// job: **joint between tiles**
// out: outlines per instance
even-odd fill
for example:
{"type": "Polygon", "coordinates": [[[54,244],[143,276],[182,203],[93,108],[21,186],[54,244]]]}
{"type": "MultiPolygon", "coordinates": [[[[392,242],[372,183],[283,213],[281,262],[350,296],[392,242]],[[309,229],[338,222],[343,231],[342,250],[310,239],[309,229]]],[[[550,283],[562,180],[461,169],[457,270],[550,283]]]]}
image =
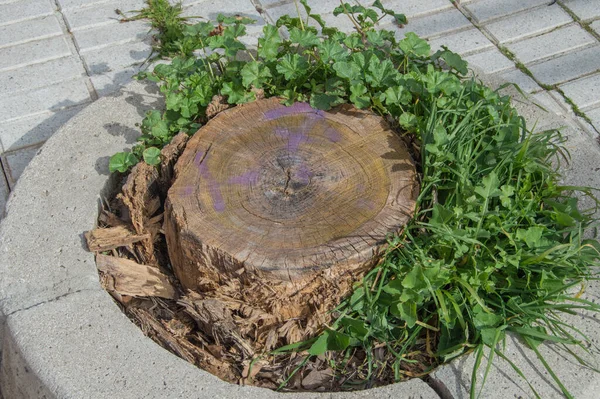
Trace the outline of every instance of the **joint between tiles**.
{"type": "Polygon", "coordinates": [[[68,27],[68,23],[60,5],[57,0],[53,0],[60,15],[60,20],[61,26],[64,30],[67,41],[72,51],[76,54],[84,69],[86,74],[84,78],[84,82],[88,91],[90,97],[92,101],[98,100],[99,96],[90,78],[92,74],[84,60],[79,48],[72,33],[68,27]]]}

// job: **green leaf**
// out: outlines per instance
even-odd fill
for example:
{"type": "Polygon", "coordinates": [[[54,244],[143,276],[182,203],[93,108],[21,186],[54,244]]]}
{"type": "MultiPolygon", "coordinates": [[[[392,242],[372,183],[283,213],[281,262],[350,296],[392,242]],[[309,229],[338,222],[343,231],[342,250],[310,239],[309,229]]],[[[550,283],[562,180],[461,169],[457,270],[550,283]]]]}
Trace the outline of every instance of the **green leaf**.
{"type": "Polygon", "coordinates": [[[297,54],[286,54],[279,62],[276,67],[277,72],[282,73],[287,80],[292,80],[297,78],[303,75],[308,67],[308,63],[305,58],[297,54]]]}
{"type": "Polygon", "coordinates": [[[327,39],[322,42],[319,46],[319,52],[321,59],[324,63],[345,61],[349,55],[346,49],[345,49],[337,42],[331,39],[327,39]]]}
{"type": "Polygon", "coordinates": [[[405,38],[398,43],[401,50],[406,54],[412,54],[423,57],[425,56],[429,56],[431,50],[429,45],[426,40],[422,39],[412,32],[407,32],[405,38]]]}
{"type": "Polygon", "coordinates": [[[413,328],[418,320],[417,315],[417,306],[416,302],[413,301],[409,302],[399,302],[390,308],[390,311],[397,317],[406,322],[408,328],[413,328]]]}
{"type": "Polygon", "coordinates": [[[333,94],[320,93],[316,93],[311,96],[310,101],[310,105],[314,108],[322,110],[330,110],[331,108],[344,102],[343,98],[337,95],[333,94]]]}
{"type": "Polygon", "coordinates": [[[130,152],[120,152],[115,154],[110,158],[109,163],[109,170],[112,174],[116,171],[123,173],[127,172],[128,169],[137,164],[138,160],[136,156],[130,152]]]}
{"type": "Polygon", "coordinates": [[[343,317],[340,322],[340,325],[344,326],[350,334],[351,336],[356,338],[362,341],[368,336],[369,330],[365,326],[365,322],[361,320],[354,319],[349,317],[343,317]]]}
{"type": "Polygon", "coordinates": [[[344,61],[333,64],[333,68],[336,72],[337,76],[345,79],[352,80],[350,81],[359,79],[361,75],[361,71],[358,65],[354,62],[342,62],[344,61]]]}
{"type": "Polygon", "coordinates": [[[241,71],[242,81],[243,87],[249,88],[252,86],[259,88],[272,76],[268,66],[264,65],[264,64],[257,61],[251,61],[244,65],[241,71]]]}
{"type": "Polygon", "coordinates": [[[329,330],[325,330],[312,345],[308,350],[309,355],[318,356],[324,354],[328,349],[328,344],[329,330]]]}
{"type": "Polygon", "coordinates": [[[492,172],[488,175],[482,179],[482,184],[474,188],[474,192],[478,194],[485,199],[501,196],[502,192],[499,188],[500,182],[496,173],[497,172],[492,172]]]}
{"type": "Polygon", "coordinates": [[[409,130],[416,126],[417,124],[417,117],[413,114],[409,112],[403,112],[399,118],[399,124],[404,128],[409,130]]]}
{"type": "Polygon", "coordinates": [[[341,351],[347,348],[350,344],[350,336],[336,331],[330,330],[328,335],[327,344],[327,350],[341,351]]]}
{"type": "Polygon", "coordinates": [[[385,101],[386,105],[408,105],[412,98],[410,92],[403,86],[393,86],[388,88],[385,92],[385,101]]]}
{"type": "Polygon", "coordinates": [[[445,61],[446,65],[452,69],[454,69],[462,75],[466,75],[468,72],[467,66],[467,62],[462,59],[459,55],[447,49],[447,47],[443,46],[444,51],[440,54],[440,58],[441,58],[445,61]]]}
{"type": "Polygon", "coordinates": [[[159,149],[155,147],[150,147],[143,151],[143,158],[146,163],[150,165],[156,165],[160,164],[160,149],[159,149]]]}
{"type": "Polygon", "coordinates": [[[378,57],[373,56],[369,61],[368,72],[366,75],[366,81],[370,84],[375,87],[386,87],[394,83],[397,72],[393,64],[390,60],[386,59],[382,61],[377,58],[378,57]]]}
{"type": "Polygon", "coordinates": [[[245,103],[249,101],[253,98],[252,94],[247,92],[241,84],[234,82],[224,82],[221,90],[221,94],[227,96],[227,100],[229,104],[240,104],[245,103]]]}
{"type": "Polygon", "coordinates": [[[162,120],[159,120],[151,129],[151,134],[155,137],[165,140],[169,135],[169,131],[168,126],[166,122],[162,120]]]}
{"type": "Polygon", "coordinates": [[[292,28],[290,31],[290,39],[292,43],[296,43],[302,46],[307,48],[316,46],[320,44],[320,40],[316,34],[312,32],[307,30],[303,30],[296,28],[292,28]]]}
{"type": "Polygon", "coordinates": [[[368,94],[368,90],[362,83],[359,83],[351,85],[350,90],[351,91],[350,100],[357,108],[361,109],[369,107],[371,104],[371,100],[368,94]]]}
{"type": "Polygon", "coordinates": [[[258,56],[262,57],[267,61],[276,59],[278,52],[279,47],[282,41],[281,40],[278,29],[273,25],[268,24],[263,27],[263,36],[257,40],[259,45],[257,50],[258,56]]]}

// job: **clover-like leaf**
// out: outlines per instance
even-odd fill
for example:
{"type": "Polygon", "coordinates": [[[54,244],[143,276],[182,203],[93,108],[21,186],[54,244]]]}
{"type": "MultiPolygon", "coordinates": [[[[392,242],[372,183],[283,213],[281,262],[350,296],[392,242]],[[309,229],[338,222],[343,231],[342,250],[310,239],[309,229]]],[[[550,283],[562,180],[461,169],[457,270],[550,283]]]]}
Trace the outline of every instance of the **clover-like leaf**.
{"type": "Polygon", "coordinates": [[[160,151],[158,148],[154,147],[150,147],[143,151],[143,158],[146,163],[150,165],[158,165],[160,162],[160,151]]]}
{"type": "Polygon", "coordinates": [[[264,64],[257,61],[252,61],[245,64],[240,73],[242,78],[242,84],[247,88],[252,87],[250,86],[260,87],[272,76],[268,66],[264,65],[264,64]]]}
{"type": "Polygon", "coordinates": [[[292,80],[304,74],[309,64],[305,58],[297,54],[286,54],[279,62],[276,67],[277,72],[282,73],[287,80],[292,80]]]}
{"type": "Polygon", "coordinates": [[[407,54],[413,54],[417,56],[429,56],[431,50],[430,46],[426,40],[422,39],[412,32],[407,32],[404,39],[399,42],[399,46],[402,51],[407,54]]]}

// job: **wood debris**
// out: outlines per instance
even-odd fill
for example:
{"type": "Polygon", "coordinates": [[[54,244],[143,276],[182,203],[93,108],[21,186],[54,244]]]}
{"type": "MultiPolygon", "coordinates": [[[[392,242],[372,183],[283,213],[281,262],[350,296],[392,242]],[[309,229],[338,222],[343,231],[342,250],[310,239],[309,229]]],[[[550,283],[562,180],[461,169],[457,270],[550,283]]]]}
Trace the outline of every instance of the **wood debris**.
{"type": "Polygon", "coordinates": [[[114,291],[121,295],[125,295],[137,297],[157,297],[171,299],[176,298],[176,290],[167,276],[154,267],[139,264],[133,261],[127,259],[98,254],[96,258],[97,269],[108,276],[105,280],[105,284],[104,288],[109,291],[114,291]]]}
{"type": "Polygon", "coordinates": [[[127,246],[140,241],[151,238],[149,234],[136,234],[123,225],[119,226],[106,228],[99,228],[87,232],[83,235],[86,239],[89,251],[94,252],[99,252],[119,248],[117,247],[127,246]]]}

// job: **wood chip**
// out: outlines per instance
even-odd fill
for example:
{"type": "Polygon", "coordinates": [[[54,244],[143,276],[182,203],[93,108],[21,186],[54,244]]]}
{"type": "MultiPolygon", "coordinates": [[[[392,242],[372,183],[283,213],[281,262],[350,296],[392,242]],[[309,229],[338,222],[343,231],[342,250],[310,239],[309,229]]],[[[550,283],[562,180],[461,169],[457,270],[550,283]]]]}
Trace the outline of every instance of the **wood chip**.
{"type": "Polygon", "coordinates": [[[105,251],[129,245],[142,240],[150,238],[150,234],[136,234],[124,226],[115,226],[117,227],[105,228],[100,228],[86,232],[84,235],[86,239],[89,251],[94,252],[105,251]]]}
{"type": "Polygon", "coordinates": [[[114,291],[122,295],[126,295],[138,297],[150,297],[154,296],[169,299],[175,299],[176,295],[176,291],[166,275],[161,272],[155,267],[139,264],[131,260],[98,254],[96,258],[96,263],[99,270],[110,278],[103,278],[104,288],[110,291],[114,291]]]}

